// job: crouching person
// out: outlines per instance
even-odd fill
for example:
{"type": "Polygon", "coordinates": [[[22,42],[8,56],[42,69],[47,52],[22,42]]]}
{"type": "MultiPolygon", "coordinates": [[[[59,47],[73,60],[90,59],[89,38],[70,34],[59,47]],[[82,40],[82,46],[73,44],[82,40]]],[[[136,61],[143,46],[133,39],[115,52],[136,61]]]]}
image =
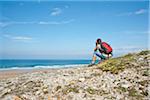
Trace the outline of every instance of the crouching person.
{"type": "Polygon", "coordinates": [[[101,63],[103,61],[108,59],[112,57],[112,51],[113,51],[111,46],[107,43],[106,42],[102,42],[102,40],[101,39],[97,39],[96,42],[96,47],[95,47],[92,60],[91,65],[94,65],[97,58],[98,56],[100,59],[99,63],[101,63]]]}

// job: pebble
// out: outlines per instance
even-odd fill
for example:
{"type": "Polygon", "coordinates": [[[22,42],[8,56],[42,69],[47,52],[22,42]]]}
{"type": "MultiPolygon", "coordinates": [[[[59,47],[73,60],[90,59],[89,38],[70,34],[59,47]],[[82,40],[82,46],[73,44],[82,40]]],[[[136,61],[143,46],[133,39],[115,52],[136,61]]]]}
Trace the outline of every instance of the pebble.
{"type": "Polygon", "coordinates": [[[43,89],[43,93],[45,94],[49,92],[48,91],[47,89],[43,89]]]}
{"type": "Polygon", "coordinates": [[[8,88],[7,93],[10,93],[11,91],[11,89],[9,89],[8,88]]]}
{"type": "Polygon", "coordinates": [[[23,100],[17,96],[16,97],[15,95],[13,100],[23,100]]]}
{"type": "Polygon", "coordinates": [[[36,93],[34,94],[39,95],[40,93],[40,91],[36,91],[36,93]]]}
{"type": "Polygon", "coordinates": [[[85,81],[85,78],[79,78],[80,83],[81,82],[85,81]]]}

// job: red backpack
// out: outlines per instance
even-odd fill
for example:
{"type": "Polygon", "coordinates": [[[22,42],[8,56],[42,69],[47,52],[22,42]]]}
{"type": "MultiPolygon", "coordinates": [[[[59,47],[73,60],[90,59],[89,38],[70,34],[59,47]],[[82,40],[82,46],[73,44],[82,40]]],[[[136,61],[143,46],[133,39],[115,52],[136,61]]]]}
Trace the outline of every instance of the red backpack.
{"type": "Polygon", "coordinates": [[[110,54],[113,50],[111,46],[107,43],[106,42],[102,42],[102,48],[106,54],[110,54]]]}

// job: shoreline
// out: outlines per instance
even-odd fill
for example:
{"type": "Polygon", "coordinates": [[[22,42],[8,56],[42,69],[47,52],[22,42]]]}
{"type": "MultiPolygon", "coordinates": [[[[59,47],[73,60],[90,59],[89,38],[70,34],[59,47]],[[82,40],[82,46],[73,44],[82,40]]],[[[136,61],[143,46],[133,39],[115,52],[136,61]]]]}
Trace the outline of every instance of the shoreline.
{"type": "Polygon", "coordinates": [[[149,78],[150,69],[149,71],[150,56],[149,51],[143,51],[137,54],[130,54],[117,58],[110,59],[100,64],[95,65],[90,67],[81,67],[81,66],[70,68],[63,68],[53,69],[49,68],[45,69],[39,68],[41,69],[19,70],[10,70],[0,71],[1,76],[0,83],[0,99],[3,100],[52,100],[50,99],[59,100],[93,100],[91,99],[98,100],[110,100],[108,99],[115,100],[138,100],[136,99],[144,100],[148,100],[150,97],[149,93],[150,89],[149,78]]]}
{"type": "Polygon", "coordinates": [[[5,79],[17,77],[20,75],[37,72],[48,72],[46,71],[51,72],[56,72],[54,71],[58,70],[71,69],[69,70],[73,69],[82,68],[83,67],[84,68],[88,66],[85,65],[83,66],[70,67],[58,68],[34,68],[20,69],[6,69],[2,70],[1,68],[0,73],[0,80],[3,79],[5,79]]]}

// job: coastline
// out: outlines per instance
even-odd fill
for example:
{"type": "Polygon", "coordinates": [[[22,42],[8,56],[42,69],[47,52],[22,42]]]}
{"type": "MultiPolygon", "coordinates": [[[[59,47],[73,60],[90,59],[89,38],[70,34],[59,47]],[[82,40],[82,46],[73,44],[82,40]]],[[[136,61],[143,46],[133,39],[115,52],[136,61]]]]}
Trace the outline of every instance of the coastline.
{"type": "MultiPolygon", "coordinates": [[[[5,70],[0,70],[0,79],[2,79],[13,78],[23,74],[32,73],[42,71],[46,71],[47,69],[9,69],[5,70]]],[[[49,70],[54,70],[52,69],[48,69],[49,70]]]]}
{"type": "Polygon", "coordinates": [[[114,58],[108,60],[100,64],[89,67],[76,67],[72,68],[46,69],[21,70],[9,70],[1,72],[2,76],[7,75],[0,80],[0,99],[3,100],[59,100],[93,100],[91,99],[100,100],[138,100],[136,99],[143,100],[141,99],[148,100],[150,97],[149,90],[150,92],[149,76],[150,70],[149,66],[150,60],[150,55],[149,51],[144,51],[137,54],[129,54],[122,57],[114,58]]]}
{"type": "Polygon", "coordinates": [[[37,72],[43,72],[43,73],[48,71],[49,72],[55,72],[57,70],[69,69],[72,70],[77,68],[88,67],[85,65],[83,66],[70,67],[58,68],[37,68],[23,69],[8,69],[0,70],[0,80],[3,79],[14,78],[20,75],[27,74],[29,74],[37,72]]]}

